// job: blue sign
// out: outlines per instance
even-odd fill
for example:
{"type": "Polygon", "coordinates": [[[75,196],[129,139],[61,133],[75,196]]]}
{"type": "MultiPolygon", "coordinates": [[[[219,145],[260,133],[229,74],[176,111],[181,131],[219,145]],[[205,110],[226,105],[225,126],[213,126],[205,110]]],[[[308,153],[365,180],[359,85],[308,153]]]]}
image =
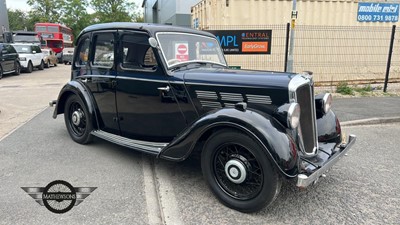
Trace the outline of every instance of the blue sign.
{"type": "Polygon", "coordinates": [[[399,4],[397,3],[370,3],[365,2],[361,3],[358,3],[358,11],[357,20],[360,22],[397,22],[399,17],[399,4]]]}

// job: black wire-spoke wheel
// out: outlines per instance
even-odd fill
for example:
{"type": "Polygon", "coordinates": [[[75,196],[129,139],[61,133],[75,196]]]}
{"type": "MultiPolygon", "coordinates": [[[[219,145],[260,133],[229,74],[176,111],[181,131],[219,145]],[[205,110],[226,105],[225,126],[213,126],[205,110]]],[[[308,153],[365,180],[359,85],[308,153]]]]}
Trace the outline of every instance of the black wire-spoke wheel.
{"type": "Polygon", "coordinates": [[[252,212],[257,211],[273,202],[280,190],[281,182],[279,177],[274,167],[268,158],[265,150],[261,145],[245,134],[231,129],[223,129],[213,134],[207,141],[202,152],[202,166],[203,174],[211,189],[219,200],[227,206],[243,212],[252,212]]]}
{"type": "Polygon", "coordinates": [[[255,156],[246,148],[238,143],[228,143],[223,145],[215,152],[214,159],[214,172],[218,183],[224,191],[232,197],[241,200],[248,200],[254,198],[261,190],[263,182],[263,172],[255,156]]]}
{"type": "Polygon", "coordinates": [[[77,142],[83,144],[89,143],[91,140],[91,136],[90,132],[92,131],[92,125],[88,111],[86,107],[80,98],[75,95],[71,95],[67,100],[65,104],[64,112],[64,116],[67,129],[72,139],[77,142]]]}

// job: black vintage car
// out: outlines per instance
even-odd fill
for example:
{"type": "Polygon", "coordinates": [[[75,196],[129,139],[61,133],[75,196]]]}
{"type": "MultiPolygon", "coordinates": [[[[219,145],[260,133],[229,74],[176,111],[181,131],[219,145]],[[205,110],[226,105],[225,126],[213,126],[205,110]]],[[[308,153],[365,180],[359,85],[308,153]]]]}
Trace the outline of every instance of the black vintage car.
{"type": "Polygon", "coordinates": [[[229,69],[216,38],[210,33],[179,27],[130,23],[110,23],[90,26],[83,30],[78,38],[72,65],[71,80],[62,89],[57,100],[49,103],[55,105],[54,118],[63,113],[67,129],[72,139],[81,144],[89,143],[95,136],[123,146],[154,155],[160,158],[175,161],[186,160],[194,151],[201,151],[201,163],[204,176],[212,191],[223,204],[240,211],[247,212],[256,211],[273,202],[279,192],[282,178],[292,180],[299,187],[303,188],[315,182],[322,176],[346,153],[356,140],[356,136],[343,137],[339,121],[331,109],[332,98],[330,94],[314,95],[313,80],[309,73],[302,74],[229,69]]]}

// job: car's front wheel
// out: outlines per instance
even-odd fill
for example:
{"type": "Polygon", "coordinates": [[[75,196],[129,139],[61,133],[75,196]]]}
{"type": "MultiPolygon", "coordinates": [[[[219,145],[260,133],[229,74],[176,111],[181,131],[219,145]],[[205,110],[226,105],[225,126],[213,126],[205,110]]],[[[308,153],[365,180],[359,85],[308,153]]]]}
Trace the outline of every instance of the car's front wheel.
{"type": "Polygon", "coordinates": [[[0,79],[2,79],[3,75],[3,70],[1,66],[0,67],[0,79]]]}
{"type": "Polygon", "coordinates": [[[202,157],[201,162],[203,174],[208,184],[213,192],[222,203],[231,208],[244,212],[252,212],[257,211],[273,202],[279,192],[281,185],[281,181],[279,176],[274,167],[268,158],[262,146],[245,134],[235,130],[229,129],[223,129],[213,134],[207,141],[202,152],[202,157]]]}
{"type": "Polygon", "coordinates": [[[67,100],[65,104],[64,111],[64,117],[66,126],[69,133],[72,139],[76,142],[81,144],[85,144],[89,143],[92,139],[91,132],[93,128],[90,116],[88,112],[87,108],[83,102],[79,97],[75,95],[71,95],[67,100]]]}
{"type": "Polygon", "coordinates": [[[21,67],[20,63],[16,61],[15,63],[14,61],[14,75],[20,75],[21,71],[21,67]]]}
{"type": "Polygon", "coordinates": [[[50,66],[50,60],[49,60],[44,64],[44,68],[49,68],[50,66]]]}
{"type": "Polygon", "coordinates": [[[29,61],[28,64],[27,70],[25,70],[29,73],[32,73],[33,69],[33,66],[31,61],[29,61]]]}

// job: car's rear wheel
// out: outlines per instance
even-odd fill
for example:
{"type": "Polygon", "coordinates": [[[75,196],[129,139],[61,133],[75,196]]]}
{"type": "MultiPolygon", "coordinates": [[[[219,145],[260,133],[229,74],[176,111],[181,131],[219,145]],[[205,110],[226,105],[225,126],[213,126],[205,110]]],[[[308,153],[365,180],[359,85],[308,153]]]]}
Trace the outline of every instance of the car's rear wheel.
{"type": "Polygon", "coordinates": [[[264,151],[263,147],[251,138],[243,133],[230,129],[224,129],[213,134],[207,141],[202,152],[202,158],[201,162],[203,174],[208,184],[215,195],[222,203],[231,208],[244,212],[252,212],[257,211],[273,202],[280,191],[281,181],[277,172],[264,151]]]}
{"type": "Polygon", "coordinates": [[[27,70],[25,70],[29,73],[32,73],[33,69],[33,66],[31,61],[29,61],[28,64],[27,70]]]}
{"type": "Polygon", "coordinates": [[[21,71],[21,67],[20,63],[16,61],[15,63],[14,61],[14,75],[20,75],[21,71]]]}
{"type": "Polygon", "coordinates": [[[44,68],[44,62],[42,59],[41,62],[39,66],[38,67],[39,70],[43,70],[44,68]]]}
{"type": "Polygon", "coordinates": [[[81,144],[85,144],[89,143],[92,139],[91,132],[93,128],[90,116],[88,112],[87,108],[83,102],[79,97],[75,95],[71,95],[67,100],[65,104],[64,111],[64,117],[66,126],[69,133],[72,139],[76,142],[81,144]]]}
{"type": "Polygon", "coordinates": [[[44,68],[49,68],[50,66],[50,60],[49,60],[44,64],[44,68]]]}

